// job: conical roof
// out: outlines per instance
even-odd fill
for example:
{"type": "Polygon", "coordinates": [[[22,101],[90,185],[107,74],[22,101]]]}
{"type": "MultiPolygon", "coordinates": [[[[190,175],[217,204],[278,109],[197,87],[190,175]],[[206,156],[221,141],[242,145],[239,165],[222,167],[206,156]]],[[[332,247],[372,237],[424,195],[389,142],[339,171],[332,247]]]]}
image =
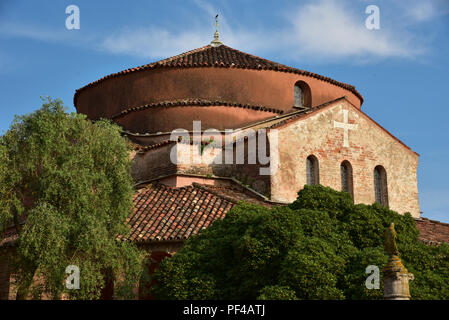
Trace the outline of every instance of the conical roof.
{"type": "Polygon", "coordinates": [[[284,72],[294,73],[316,78],[328,82],[346,89],[352,92],[363,101],[363,98],[354,86],[331,79],[327,77],[303,70],[298,69],[265,59],[237,50],[225,45],[216,46],[206,45],[206,46],[196,49],[168,58],[155,62],[108,75],[81,88],[76,91],[74,99],[75,107],[77,95],[84,89],[95,85],[107,79],[131,73],[150,69],[163,68],[188,68],[209,67],[238,68],[258,70],[270,70],[284,72]]]}

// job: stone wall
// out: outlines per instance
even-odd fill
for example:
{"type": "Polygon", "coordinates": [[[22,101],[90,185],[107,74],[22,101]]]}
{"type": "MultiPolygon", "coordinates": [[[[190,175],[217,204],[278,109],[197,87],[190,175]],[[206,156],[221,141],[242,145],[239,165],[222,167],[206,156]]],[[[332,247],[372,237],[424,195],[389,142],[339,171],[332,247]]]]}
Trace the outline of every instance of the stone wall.
{"type": "Polygon", "coordinates": [[[346,101],[342,100],[307,115],[283,124],[277,128],[279,137],[279,160],[278,169],[272,177],[271,186],[272,200],[291,202],[296,198],[297,193],[306,183],[306,160],[309,155],[313,155],[318,159],[320,184],[341,190],[340,164],[346,159],[352,165],[353,177],[354,202],[370,204],[375,202],[374,183],[374,168],[378,165],[383,166],[387,173],[387,179],[389,207],[400,213],[410,212],[414,217],[420,217],[420,211],[418,198],[417,177],[418,155],[407,147],[381,127],[366,115],[346,101]],[[337,126],[335,122],[343,123],[347,111],[348,123],[358,126],[348,132],[346,142],[349,147],[345,146],[344,130],[337,126]]]}

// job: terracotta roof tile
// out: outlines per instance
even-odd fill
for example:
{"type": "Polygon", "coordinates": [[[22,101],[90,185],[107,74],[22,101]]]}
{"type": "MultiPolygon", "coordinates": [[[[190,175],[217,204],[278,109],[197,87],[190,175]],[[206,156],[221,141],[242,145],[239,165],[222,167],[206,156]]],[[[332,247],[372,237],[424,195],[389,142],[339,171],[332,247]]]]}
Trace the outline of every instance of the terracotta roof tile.
{"type": "Polygon", "coordinates": [[[416,223],[417,227],[420,232],[420,240],[428,244],[433,245],[437,245],[444,242],[449,244],[449,223],[439,222],[441,221],[430,220],[426,218],[422,218],[420,219],[416,219],[416,223]]]}
{"type": "Polygon", "coordinates": [[[194,186],[204,189],[222,198],[227,199],[231,202],[245,201],[253,204],[257,204],[262,206],[269,207],[273,206],[275,204],[258,198],[254,195],[249,197],[244,191],[242,187],[221,186],[211,185],[207,185],[194,183],[194,186]]]}
{"type": "Polygon", "coordinates": [[[284,111],[275,108],[263,106],[258,106],[239,103],[225,101],[221,101],[217,100],[213,101],[204,99],[182,99],[184,100],[167,101],[159,102],[125,109],[125,110],[112,116],[111,119],[115,119],[123,117],[131,113],[145,110],[151,108],[171,107],[190,106],[218,106],[235,107],[255,110],[260,111],[269,112],[279,114],[283,114],[284,111]]]}
{"type": "MultiPolygon", "coordinates": [[[[139,144],[134,143],[134,150],[138,152],[140,154],[144,153],[150,150],[159,148],[168,145],[173,144],[176,142],[168,139],[148,146],[143,146],[139,144]]],[[[127,134],[126,130],[125,132],[124,130],[124,134],[127,134]]]]}
{"type": "MultiPolygon", "coordinates": [[[[127,222],[131,228],[130,236],[118,238],[141,242],[165,241],[174,240],[183,240],[198,233],[201,229],[206,228],[215,221],[223,218],[232,207],[242,200],[258,204],[267,205],[263,201],[251,198],[235,188],[229,187],[222,187],[193,184],[191,187],[173,188],[162,185],[150,185],[141,189],[133,196],[133,200],[135,208],[133,213],[128,217],[127,222]]],[[[420,232],[420,240],[430,245],[437,245],[444,242],[449,243],[449,224],[437,221],[422,218],[415,221],[420,232]]],[[[10,228],[1,235],[0,247],[13,245],[17,237],[14,228],[10,228]]]]}
{"type": "Polygon", "coordinates": [[[77,90],[74,97],[74,105],[77,106],[77,97],[80,92],[86,88],[91,87],[107,79],[116,77],[130,73],[149,69],[164,68],[177,68],[208,67],[239,68],[258,70],[272,70],[276,71],[294,73],[316,78],[346,89],[352,92],[363,102],[363,98],[354,86],[334,80],[330,78],[270,61],[229,47],[225,45],[215,47],[208,45],[203,47],[183,53],[179,55],[149,64],[129,69],[108,75],[85,86],[77,90]]]}
{"type": "Polygon", "coordinates": [[[161,241],[174,240],[182,240],[186,239],[190,236],[196,234],[202,229],[207,227],[216,220],[223,218],[228,211],[234,206],[237,201],[226,199],[201,187],[192,185],[187,187],[177,188],[173,188],[162,185],[151,186],[141,189],[134,195],[133,199],[135,206],[134,212],[129,218],[128,223],[131,228],[131,234],[126,239],[139,242],[161,241]]]}

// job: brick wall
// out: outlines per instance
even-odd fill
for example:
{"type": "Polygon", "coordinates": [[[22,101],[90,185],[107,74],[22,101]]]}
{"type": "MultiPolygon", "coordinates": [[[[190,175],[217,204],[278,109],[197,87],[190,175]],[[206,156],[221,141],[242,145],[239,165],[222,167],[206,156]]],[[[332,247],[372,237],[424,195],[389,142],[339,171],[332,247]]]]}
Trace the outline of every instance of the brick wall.
{"type": "Polygon", "coordinates": [[[271,182],[272,200],[291,202],[296,198],[298,192],[306,183],[306,160],[309,155],[315,155],[319,162],[320,184],[341,190],[340,164],[345,160],[349,161],[353,170],[353,176],[354,202],[370,204],[375,201],[374,186],[374,168],[378,165],[384,166],[387,173],[388,198],[390,208],[400,213],[410,212],[414,217],[420,217],[420,212],[418,199],[417,176],[418,155],[409,149],[356,108],[351,105],[346,101],[342,100],[309,115],[290,122],[278,127],[279,151],[279,167],[271,182]],[[348,123],[357,125],[357,129],[348,131],[348,141],[349,147],[344,147],[344,130],[333,126],[335,121],[342,123],[344,119],[344,110],[348,111],[348,123]]]}

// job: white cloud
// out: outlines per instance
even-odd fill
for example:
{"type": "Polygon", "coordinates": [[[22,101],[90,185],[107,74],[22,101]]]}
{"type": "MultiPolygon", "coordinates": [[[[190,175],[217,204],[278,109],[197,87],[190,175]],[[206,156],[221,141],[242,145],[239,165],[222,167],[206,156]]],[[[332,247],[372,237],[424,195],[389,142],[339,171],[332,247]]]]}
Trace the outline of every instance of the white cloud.
{"type": "Polygon", "coordinates": [[[200,10],[204,12],[203,19],[198,20],[194,26],[190,26],[188,31],[152,27],[135,29],[128,27],[123,28],[119,31],[107,36],[101,45],[101,49],[116,54],[127,54],[147,58],[165,58],[207,45],[213,40],[213,35],[215,30],[214,21],[215,14],[219,14],[219,30],[221,40],[227,45],[237,49],[255,52],[262,50],[269,50],[271,45],[263,31],[248,31],[243,27],[239,28],[233,27],[228,23],[225,15],[218,9],[213,6],[209,3],[201,0],[194,0],[194,2],[200,10]]]}
{"type": "Polygon", "coordinates": [[[407,15],[411,18],[419,22],[427,21],[434,17],[437,13],[432,2],[424,1],[420,1],[420,2],[413,5],[408,5],[407,8],[407,15]]]}
{"type": "Polygon", "coordinates": [[[296,11],[289,17],[293,27],[293,33],[292,37],[299,56],[313,56],[323,58],[330,58],[353,57],[360,58],[413,57],[419,54],[423,51],[412,43],[412,37],[398,29],[392,30],[384,27],[381,9],[380,30],[368,30],[365,25],[365,19],[368,15],[361,11],[357,14],[341,2],[329,0],[323,0],[316,3],[307,4],[296,11]]]}
{"type": "Polygon", "coordinates": [[[97,37],[79,30],[69,30],[65,28],[65,26],[58,28],[47,28],[35,25],[4,21],[5,22],[0,22],[0,37],[5,38],[18,38],[29,39],[42,42],[62,44],[70,46],[83,47],[91,47],[96,40],[97,37]]]}
{"type": "Polygon", "coordinates": [[[220,11],[209,3],[205,1],[201,0],[194,0],[195,5],[206,13],[211,17],[215,16],[215,15],[220,13],[220,11]]]}
{"type": "Polygon", "coordinates": [[[115,54],[126,54],[149,58],[155,58],[168,57],[203,46],[208,43],[206,35],[198,32],[186,31],[177,33],[169,31],[165,29],[151,28],[144,28],[136,29],[126,28],[109,36],[103,42],[101,48],[115,54]]]}
{"type": "Polygon", "coordinates": [[[412,24],[415,23],[419,23],[431,21],[436,18],[449,14],[449,1],[445,0],[410,0],[406,1],[400,0],[394,0],[396,5],[404,12],[404,20],[412,24]]]}
{"type": "Polygon", "coordinates": [[[229,46],[261,56],[269,54],[300,61],[309,60],[329,61],[343,59],[354,61],[371,61],[384,58],[415,58],[426,52],[429,39],[425,39],[407,29],[411,23],[420,23],[432,18],[436,13],[438,0],[434,0],[430,3],[412,0],[406,5],[401,2],[392,1],[388,7],[381,5],[381,30],[368,30],[365,26],[366,15],[360,2],[327,0],[309,1],[299,6],[283,8],[285,15],[284,23],[271,26],[269,21],[258,23],[258,27],[244,20],[228,22],[225,13],[204,0],[194,0],[198,11],[193,14],[199,18],[193,22],[185,22],[189,26],[181,30],[178,22],[176,26],[123,27],[106,35],[68,31],[64,29],[53,30],[20,25],[1,25],[0,36],[28,38],[48,42],[54,42],[91,48],[115,54],[123,54],[153,59],[164,58],[206,45],[213,39],[213,18],[215,14],[220,13],[220,32],[222,41],[229,46]],[[390,17],[385,13],[390,10],[390,17]],[[392,19],[391,14],[397,15],[392,19]],[[407,16],[409,21],[404,21],[407,16]]]}
{"type": "MultiPolygon", "coordinates": [[[[233,28],[228,24],[224,15],[220,14],[220,28],[221,38],[225,44],[235,48],[261,54],[272,52],[286,56],[292,60],[307,59],[328,59],[332,60],[345,58],[356,59],[363,61],[371,59],[398,57],[413,58],[425,52],[425,48],[418,45],[419,41],[409,33],[397,26],[388,28],[383,26],[381,16],[381,30],[368,30],[365,26],[365,20],[367,16],[364,11],[356,12],[348,5],[341,1],[322,0],[307,3],[293,10],[287,15],[286,24],[275,29],[263,30],[251,28],[247,25],[235,24],[233,28]]],[[[107,37],[103,44],[103,49],[113,53],[129,54],[151,58],[167,57],[208,44],[212,39],[212,21],[202,23],[201,27],[188,31],[178,32],[165,29],[152,28],[135,30],[128,28],[107,37]]],[[[201,0],[195,0],[196,5],[206,13],[209,18],[220,12],[210,4],[201,0]]],[[[415,12],[415,19],[424,19],[432,13],[431,9],[420,10],[416,7],[416,11],[422,13],[419,18],[415,12]]]]}
{"type": "Polygon", "coordinates": [[[25,38],[43,41],[56,41],[62,38],[60,34],[57,33],[52,30],[47,30],[36,28],[38,27],[23,25],[25,24],[5,23],[5,22],[0,25],[0,35],[7,37],[25,38]]]}

